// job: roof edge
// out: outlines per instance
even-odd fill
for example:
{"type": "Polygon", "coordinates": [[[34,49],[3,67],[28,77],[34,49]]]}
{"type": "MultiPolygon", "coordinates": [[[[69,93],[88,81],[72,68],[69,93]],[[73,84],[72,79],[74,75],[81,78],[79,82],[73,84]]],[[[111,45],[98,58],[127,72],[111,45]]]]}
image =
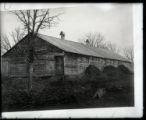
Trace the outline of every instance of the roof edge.
{"type": "Polygon", "coordinates": [[[13,48],[11,48],[0,57],[3,57],[7,54],[13,49],[21,42],[28,36],[28,34],[26,35],[19,41],[13,46],[11,47],[13,48]]]}

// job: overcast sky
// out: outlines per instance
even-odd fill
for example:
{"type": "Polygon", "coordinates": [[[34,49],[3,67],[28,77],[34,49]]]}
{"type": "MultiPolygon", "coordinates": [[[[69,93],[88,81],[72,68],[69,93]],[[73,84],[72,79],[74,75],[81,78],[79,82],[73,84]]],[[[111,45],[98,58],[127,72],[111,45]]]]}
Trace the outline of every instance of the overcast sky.
{"type": "MultiPolygon", "coordinates": [[[[90,32],[99,32],[104,36],[106,41],[110,41],[120,47],[125,47],[133,45],[133,27],[132,4],[95,4],[94,6],[89,4],[88,6],[78,7],[63,8],[51,9],[52,13],[59,12],[64,12],[64,13],[60,18],[61,20],[57,26],[53,28],[49,29],[41,30],[40,33],[47,35],[56,37],[60,37],[59,34],[61,30],[65,32],[67,40],[78,41],[79,38],[82,38],[83,35],[90,32]]],[[[13,31],[16,27],[21,26],[21,24],[17,18],[17,17],[7,12],[2,12],[2,23],[2,33],[8,34],[9,33],[13,31]]]]}

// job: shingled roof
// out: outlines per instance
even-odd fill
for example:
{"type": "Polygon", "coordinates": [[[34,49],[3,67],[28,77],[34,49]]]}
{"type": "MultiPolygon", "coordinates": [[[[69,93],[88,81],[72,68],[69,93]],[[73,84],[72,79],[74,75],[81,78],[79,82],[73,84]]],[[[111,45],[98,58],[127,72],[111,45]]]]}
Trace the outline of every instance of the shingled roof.
{"type": "Polygon", "coordinates": [[[74,53],[84,55],[98,57],[117,60],[123,61],[130,62],[129,60],[124,58],[121,56],[117,54],[112,52],[112,51],[107,50],[95,47],[91,47],[80,43],[67,40],[61,40],[61,39],[49,36],[40,34],[37,35],[37,36],[42,39],[65,51],[66,52],[74,53]]]}

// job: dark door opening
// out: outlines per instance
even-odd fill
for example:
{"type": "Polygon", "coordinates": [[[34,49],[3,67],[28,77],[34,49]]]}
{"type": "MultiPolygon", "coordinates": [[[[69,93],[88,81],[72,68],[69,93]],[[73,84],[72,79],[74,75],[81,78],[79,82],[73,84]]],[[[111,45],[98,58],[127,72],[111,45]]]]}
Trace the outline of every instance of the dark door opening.
{"type": "Polygon", "coordinates": [[[55,56],[55,64],[56,74],[59,75],[64,75],[64,63],[63,56],[55,56]]]}

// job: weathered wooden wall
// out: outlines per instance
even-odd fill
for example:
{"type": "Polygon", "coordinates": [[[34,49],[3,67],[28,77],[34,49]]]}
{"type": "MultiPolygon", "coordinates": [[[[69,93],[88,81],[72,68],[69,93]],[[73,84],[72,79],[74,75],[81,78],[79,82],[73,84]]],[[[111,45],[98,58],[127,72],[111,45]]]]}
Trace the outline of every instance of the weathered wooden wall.
{"type": "Polygon", "coordinates": [[[64,59],[64,73],[67,75],[74,75],[79,74],[84,72],[86,68],[90,65],[94,65],[101,70],[103,70],[103,68],[109,65],[111,65],[115,67],[118,67],[120,65],[124,65],[129,68],[131,68],[131,64],[129,63],[124,62],[115,60],[106,59],[94,57],[80,55],[68,53],[66,53],[64,59]]]}
{"type": "Polygon", "coordinates": [[[39,39],[36,39],[35,44],[35,53],[36,55],[33,67],[34,71],[34,76],[51,76],[56,74],[55,65],[56,64],[55,61],[55,56],[62,55],[63,55],[63,51],[56,47],[43,40],[39,39]]]}
{"type": "Polygon", "coordinates": [[[26,70],[27,68],[25,60],[25,57],[27,53],[28,45],[28,40],[26,36],[25,38],[20,41],[19,44],[16,44],[15,47],[14,47],[10,50],[4,55],[2,57],[2,65],[1,69],[2,71],[2,75],[10,77],[16,77],[14,76],[21,77],[19,76],[23,77],[27,75],[27,71],[26,70]]]}
{"type": "Polygon", "coordinates": [[[8,61],[3,58],[1,60],[1,74],[4,76],[8,76],[8,61]]]}
{"type": "MultiPolygon", "coordinates": [[[[46,76],[55,75],[55,56],[62,55],[63,55],[63,51],[45,41],[38,38],[37,38],[34,43],[35,57],[33,65],[33,76],[46,76]]],[[[26,57],[28,48],[28,40],[26,39],[24,40],[23,40],[17,45],[8,52],[2,59],[3,59],[2,66],[2,70],[5,75],[11,77],[24,77],[28,76],[28,65],[26,61],[26,57]]]]}
{"type": "MultiPolygon", "coordinates": [[[[67,75],[76,75],[81,73],[90,65],[94,65],[100,69],[101,70],[103,70],[104,67],[110,65],[112,65],[116,67],[119,65],[123,65],[122,64],[129,68],[131,67],[129,63],[127,63],[120,61],[100,58],[87,56],[76,54],[64,52],[64,51],[52,45],[46,41],[40,39],[40,38],[36,38],[34,43],[35,57],[33,65],[33,76],[39,77],[40,76],[50,76],[55,75],[57,74],[57,70],[56,68],[60,69],[60,67],[56,67],[56,65],[64,65],[64,74],[67,75]],[[57,64],[57,59],[60,60],[58,61],[63,63],[62,64],[60,63],[57,64]],[[62,58],[60,57],[59,58],[56,59],[56,56],[63,56],[62,58]]],[[[27,38],[23,38],[25,39],[23,40],[13,48],[5,55],[3,56],[2,61],[2,74],[7,75],[10,77],[24,77],[28,76],[28,65],[26,61],[26,57],[28,48],[28,40],[27,38]]]]}

